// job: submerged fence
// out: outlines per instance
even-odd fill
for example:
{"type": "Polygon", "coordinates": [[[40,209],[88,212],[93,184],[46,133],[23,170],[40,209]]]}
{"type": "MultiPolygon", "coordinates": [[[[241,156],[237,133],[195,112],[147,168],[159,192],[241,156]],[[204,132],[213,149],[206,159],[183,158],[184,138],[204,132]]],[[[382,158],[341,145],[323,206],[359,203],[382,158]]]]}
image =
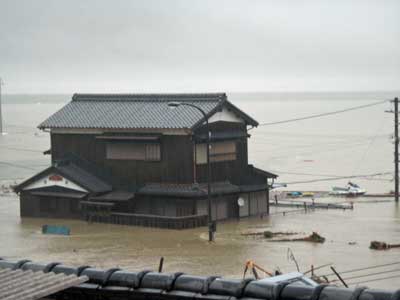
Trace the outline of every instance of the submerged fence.
{"type": "Polygon", "coordinates": [[[129,225],[149,227],[153,227],[173,229],[185,229],[206,226],[207,222],[207,215],[194,215],[178,217],[161,216],[153,215],[138,214],[124,213],[111,213],[108,215],[92,215],[90,221],[95,222],[116,224],[123,225],[129,225]]]}

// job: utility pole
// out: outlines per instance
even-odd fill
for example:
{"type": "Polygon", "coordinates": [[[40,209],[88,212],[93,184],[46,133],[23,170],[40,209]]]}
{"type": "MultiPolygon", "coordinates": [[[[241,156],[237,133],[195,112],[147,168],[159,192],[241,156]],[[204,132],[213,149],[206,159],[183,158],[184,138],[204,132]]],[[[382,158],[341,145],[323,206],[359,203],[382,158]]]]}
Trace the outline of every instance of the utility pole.
{"type": "Polygon", "coordinates": [[[398,125],[399,127],[398,120],[398,99],[397,96],[394,100],[394,137],[395,149],[394,154],[395,172],[394,176],[395,186],[395,201],[399,203],[399,140],[398,125]]]}
{"type": "Polygon", "coordinates": [[[2,114],[2,103],[1,99],[2,93],[2,86],[3,82],[1,76],[0,78],[0,135],[4,134],[3,133],[3,129],[2,114]]]}
{"type": "Polygon", "coordinates": [[[399,125],[398,114],[399,114],[398,107],[399,102],[397,97],[390,101],[395,104],[394,105],[394,110],[385,111],[385,112],[394,114],[394,143],[395,147],[394,152],[394,177],[395,187],[394,192],[395,202],[398,203],[399,201],[399,133],[398,129],[399,125]]]}

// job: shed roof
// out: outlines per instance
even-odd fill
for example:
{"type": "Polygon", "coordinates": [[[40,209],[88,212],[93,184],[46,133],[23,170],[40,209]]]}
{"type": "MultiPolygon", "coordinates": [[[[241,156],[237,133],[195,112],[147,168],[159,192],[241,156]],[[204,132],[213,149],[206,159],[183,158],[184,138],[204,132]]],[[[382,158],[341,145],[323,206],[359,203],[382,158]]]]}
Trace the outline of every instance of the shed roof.
{"type": "Polygon", "coordinates": [[[73,163],[69,162],[65,162],[53,165],[23,182],[13,188],[17,192],[21,191],[31,183],[34,182],[47,174],[56,173],[61,175],[75,183],[92,192],[98,193],[112,191],[112,186],[101,179],[78,166],[73,163]]]}
{"type": "Polygon", "coordinates": [[[204,94],[74,94],[71,102],[55,113],[37,127],[41,129],[52,128],[119,129],[192,129],[202,123],[202,116],[200,112],[188,106],[180,106],[175,109],[170,109],[167,104],[169,102],[187,102],[195,105],[204,110],[209,117],[225,106],[236,114],[248,124],[256,127],[259,123],[228,101],[225,93],[206,93],[204,94]]]}
{"type": "Polygon", "coordinates": [[[123,201],[128,201],[134,198],[135,194],[131,192],[119,191],[112,191],[110,192],[99,196],[91,197],[90,198],[91,201],[105,201],[116,202],[120,201],[125,202],[123,201]]]}

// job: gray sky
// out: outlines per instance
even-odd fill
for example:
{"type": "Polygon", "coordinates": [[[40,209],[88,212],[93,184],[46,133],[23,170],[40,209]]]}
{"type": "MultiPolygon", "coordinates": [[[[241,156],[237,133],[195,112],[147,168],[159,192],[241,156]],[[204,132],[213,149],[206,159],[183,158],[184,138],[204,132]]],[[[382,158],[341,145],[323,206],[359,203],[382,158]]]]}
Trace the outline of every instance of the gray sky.
{"type": "Polygon", "coordinates": [[[56,1],[52,0],[0,0],[0,73],[6,84],[4,88],[7,93],[136,92],[211,91],[289,91],[360,90],[400,90],[400,0],[246,0],[242,1],[198,0],[125,0],[56,1]]]}

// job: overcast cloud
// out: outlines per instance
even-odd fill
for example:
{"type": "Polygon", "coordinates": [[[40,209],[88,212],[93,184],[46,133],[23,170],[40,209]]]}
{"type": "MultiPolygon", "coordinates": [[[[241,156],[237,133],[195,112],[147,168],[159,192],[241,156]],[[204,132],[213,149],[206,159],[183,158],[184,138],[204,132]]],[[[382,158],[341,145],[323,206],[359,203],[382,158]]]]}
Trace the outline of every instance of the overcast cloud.
{"type": "Polygon", "coordinates": [[[334,0],[247,0],[243,1],[197,0],[105,1],[101,0],[79,1],[31,0],[0,0],[0,75],[5,81],[5,91],[11,93],[113,92],[180,91],[255,91],[400,90],[400,0],[334,0]]]}

